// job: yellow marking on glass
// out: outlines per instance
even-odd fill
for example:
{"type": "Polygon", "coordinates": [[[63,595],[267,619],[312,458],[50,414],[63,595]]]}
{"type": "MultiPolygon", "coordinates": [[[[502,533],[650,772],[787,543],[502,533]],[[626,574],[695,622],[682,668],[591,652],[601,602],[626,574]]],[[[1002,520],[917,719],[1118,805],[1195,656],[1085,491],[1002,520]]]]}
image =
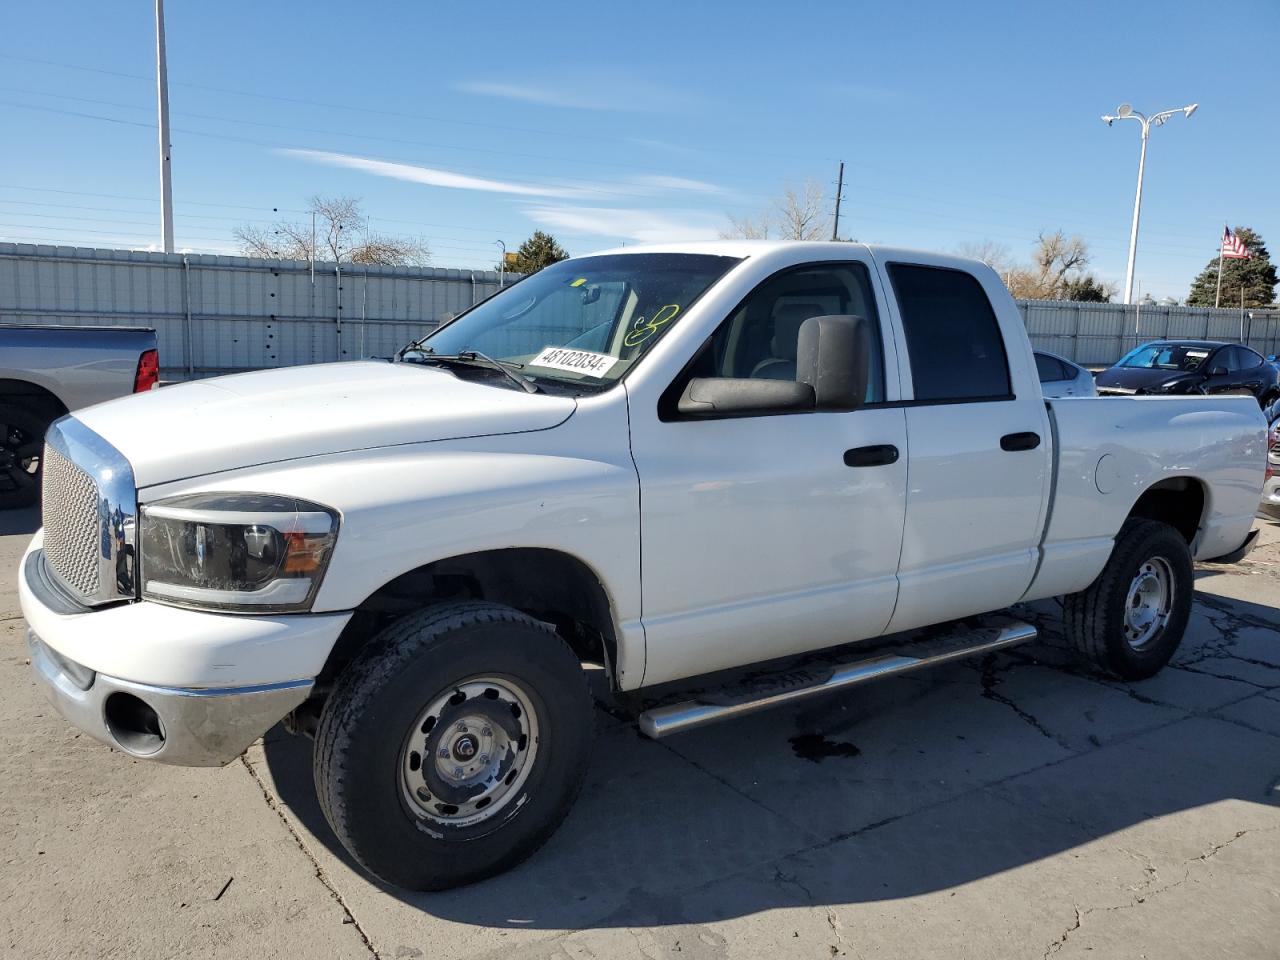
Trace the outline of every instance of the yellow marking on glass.
{"type": "Polygon", "coordinates": [[[577,287],[581,286],[587,282],[587,278],[579,278],[571,282],[570,287],[577,287]]]}
{"type": "Polygon", "coordinates": [[[681,307],[677,304],[668,304],[661,307],[656,311],[651,319],[647,320],[642,316],[635,321],[633,328],[624,339],[624,345],[630,347],[639,346],[657,332],[659,328],[672,320],[680,311],[681,307]]]}

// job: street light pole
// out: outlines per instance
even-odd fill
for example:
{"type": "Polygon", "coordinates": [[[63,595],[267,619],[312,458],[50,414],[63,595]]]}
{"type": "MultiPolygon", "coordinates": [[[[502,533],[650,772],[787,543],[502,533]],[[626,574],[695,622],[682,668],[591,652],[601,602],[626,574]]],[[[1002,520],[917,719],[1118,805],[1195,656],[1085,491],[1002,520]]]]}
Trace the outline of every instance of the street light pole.
{"type": "Polygon", "coordinates": [[[495,244],[500,246],[502,254],[499,263],[500,285],[500,291],[504,286],[505,265],[506,255],[506,246],[504,241],[496,239],[495,244]]]}
{"type": "Polygon", "coordinates": [[[155,5],[157,75],[158,109],[158,127],[160,166],[161,210],[163,252],[172,253],[174,248],[171,179],[169,114],[167,80],[167,64],[164,23],[163,0],[156,0],[155,5]]]}
{"type": "Polygon", "coordinates": [[[1128,103],[1119,105],[1115,115],[1106,115],[1100,118],[1110,126],[1117,120],[1130,119],[1139,121],[1141,125],[1141,142],[1140,159],[1129,246],[1125,285],[1124,303],[1132,304],[1137,239],[1139,227],[1146,154],[1150,130],[1152,126],[1161,126],[1173,115],[1180,113],[1189,118],[1198,109],[1198,104],[1191,104],[1184,107],[1160,112],[1149,117],[1134,109],[1128,103]]]}

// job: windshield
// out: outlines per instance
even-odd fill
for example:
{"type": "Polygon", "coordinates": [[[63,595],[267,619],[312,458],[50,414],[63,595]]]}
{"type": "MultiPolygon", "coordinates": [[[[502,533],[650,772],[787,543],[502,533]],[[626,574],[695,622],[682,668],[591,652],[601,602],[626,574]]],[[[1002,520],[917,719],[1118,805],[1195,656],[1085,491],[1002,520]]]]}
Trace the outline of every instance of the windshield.
{"type": "Polygon", "coordinates": [[[1133,350],[1118,362],[1118,367],[1157,369],[1188,372],[1198,370],[1213,351],[1212,346],[1183,345],[1164,343],[1155,343],[1141,346],[1133,350]]]}
{"type": "Polygon", "coordinates": [[[738,262],[737,258],[701,254],[641,253],[578,258],[553,264],[488,299],[422,340],[421,349],[445,356],[475,351],[496,359],[520,365],[522,375],[589,385],[606,385],[616,381],[679,319],[699,296],[738,262]]]}

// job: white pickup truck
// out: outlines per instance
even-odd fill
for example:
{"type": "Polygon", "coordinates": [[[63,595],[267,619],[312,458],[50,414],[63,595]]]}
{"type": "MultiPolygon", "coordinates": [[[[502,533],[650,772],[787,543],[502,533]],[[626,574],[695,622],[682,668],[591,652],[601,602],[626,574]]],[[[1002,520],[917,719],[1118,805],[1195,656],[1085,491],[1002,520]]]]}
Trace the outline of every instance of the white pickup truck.
{"type": "Polygon", "coordinates": [[[43,523],[19,571],[33,670],[68,720],[126,754],[186,765],[227,764],[276,722],[315,735],[315,777],[321,804],[341,843],[374,875],[407,888],[438,889],[486,877],[528,857],[558,826],[580,788],[592,741],[593,707],[583,663],[598,664],[651,737],[1032,638],[1035,629],[1010,619],[921,631],[1038,598],[1065,596],[1065,631],[1093,667],[1128,680],[1152,676],[1179,645],[1193,600],[1192,559],[1238,560],[1250,548],[1266,459],[1264,420],[1253,398],[1160,397],[1044,400],[1020,314],[992,269],[953,257],[847,243],[727,242],[626,249],[558,263],[504,290],[387,360],[294,368],[191,383],[82,410],[55,423],[47,438],[43,523]],[[861,641],[838,656],[814,652],[861,641]]]}

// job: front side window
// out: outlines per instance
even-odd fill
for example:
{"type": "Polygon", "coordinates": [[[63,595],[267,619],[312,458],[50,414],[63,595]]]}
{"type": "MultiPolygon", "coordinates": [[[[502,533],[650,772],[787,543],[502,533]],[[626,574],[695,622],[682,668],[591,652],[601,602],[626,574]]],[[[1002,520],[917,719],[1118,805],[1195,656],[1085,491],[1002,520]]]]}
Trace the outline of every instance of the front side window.
{"type": "Polygon", "coordinates": [[[795,380],[798,338],[801,325],[812,316],[851,315],[863,317],[874,325],[871,338],[876,354],[871,360],[866,401],[872,403],[884,400],[884,378],[878,315],[867,269],[860,263],[810,265],[783,272],[763,282],[725,319],[696,358],[685,377],[795,380]]]}
{"type": "Polygon", "coordinates": [[[419,349],[439,355],[456,355],[474,351],[518,366],[523,376],[586,386],[603,386],[615,382],[682,318],[692,303],[740,260],[736,258],[703,254],[639,253],[578,258],[551,265],[480,304],[419,342],[419,349]]]}
{"type": "Polygon", "coordinates": [[[1008,364],[998,322],[987,296],[977,279],[964,271],[905,264],[890,264],[888,270],[901,312],[917,401],[947,402],[960,400],[1009,399],[1012,395],[1008,364]]]}

